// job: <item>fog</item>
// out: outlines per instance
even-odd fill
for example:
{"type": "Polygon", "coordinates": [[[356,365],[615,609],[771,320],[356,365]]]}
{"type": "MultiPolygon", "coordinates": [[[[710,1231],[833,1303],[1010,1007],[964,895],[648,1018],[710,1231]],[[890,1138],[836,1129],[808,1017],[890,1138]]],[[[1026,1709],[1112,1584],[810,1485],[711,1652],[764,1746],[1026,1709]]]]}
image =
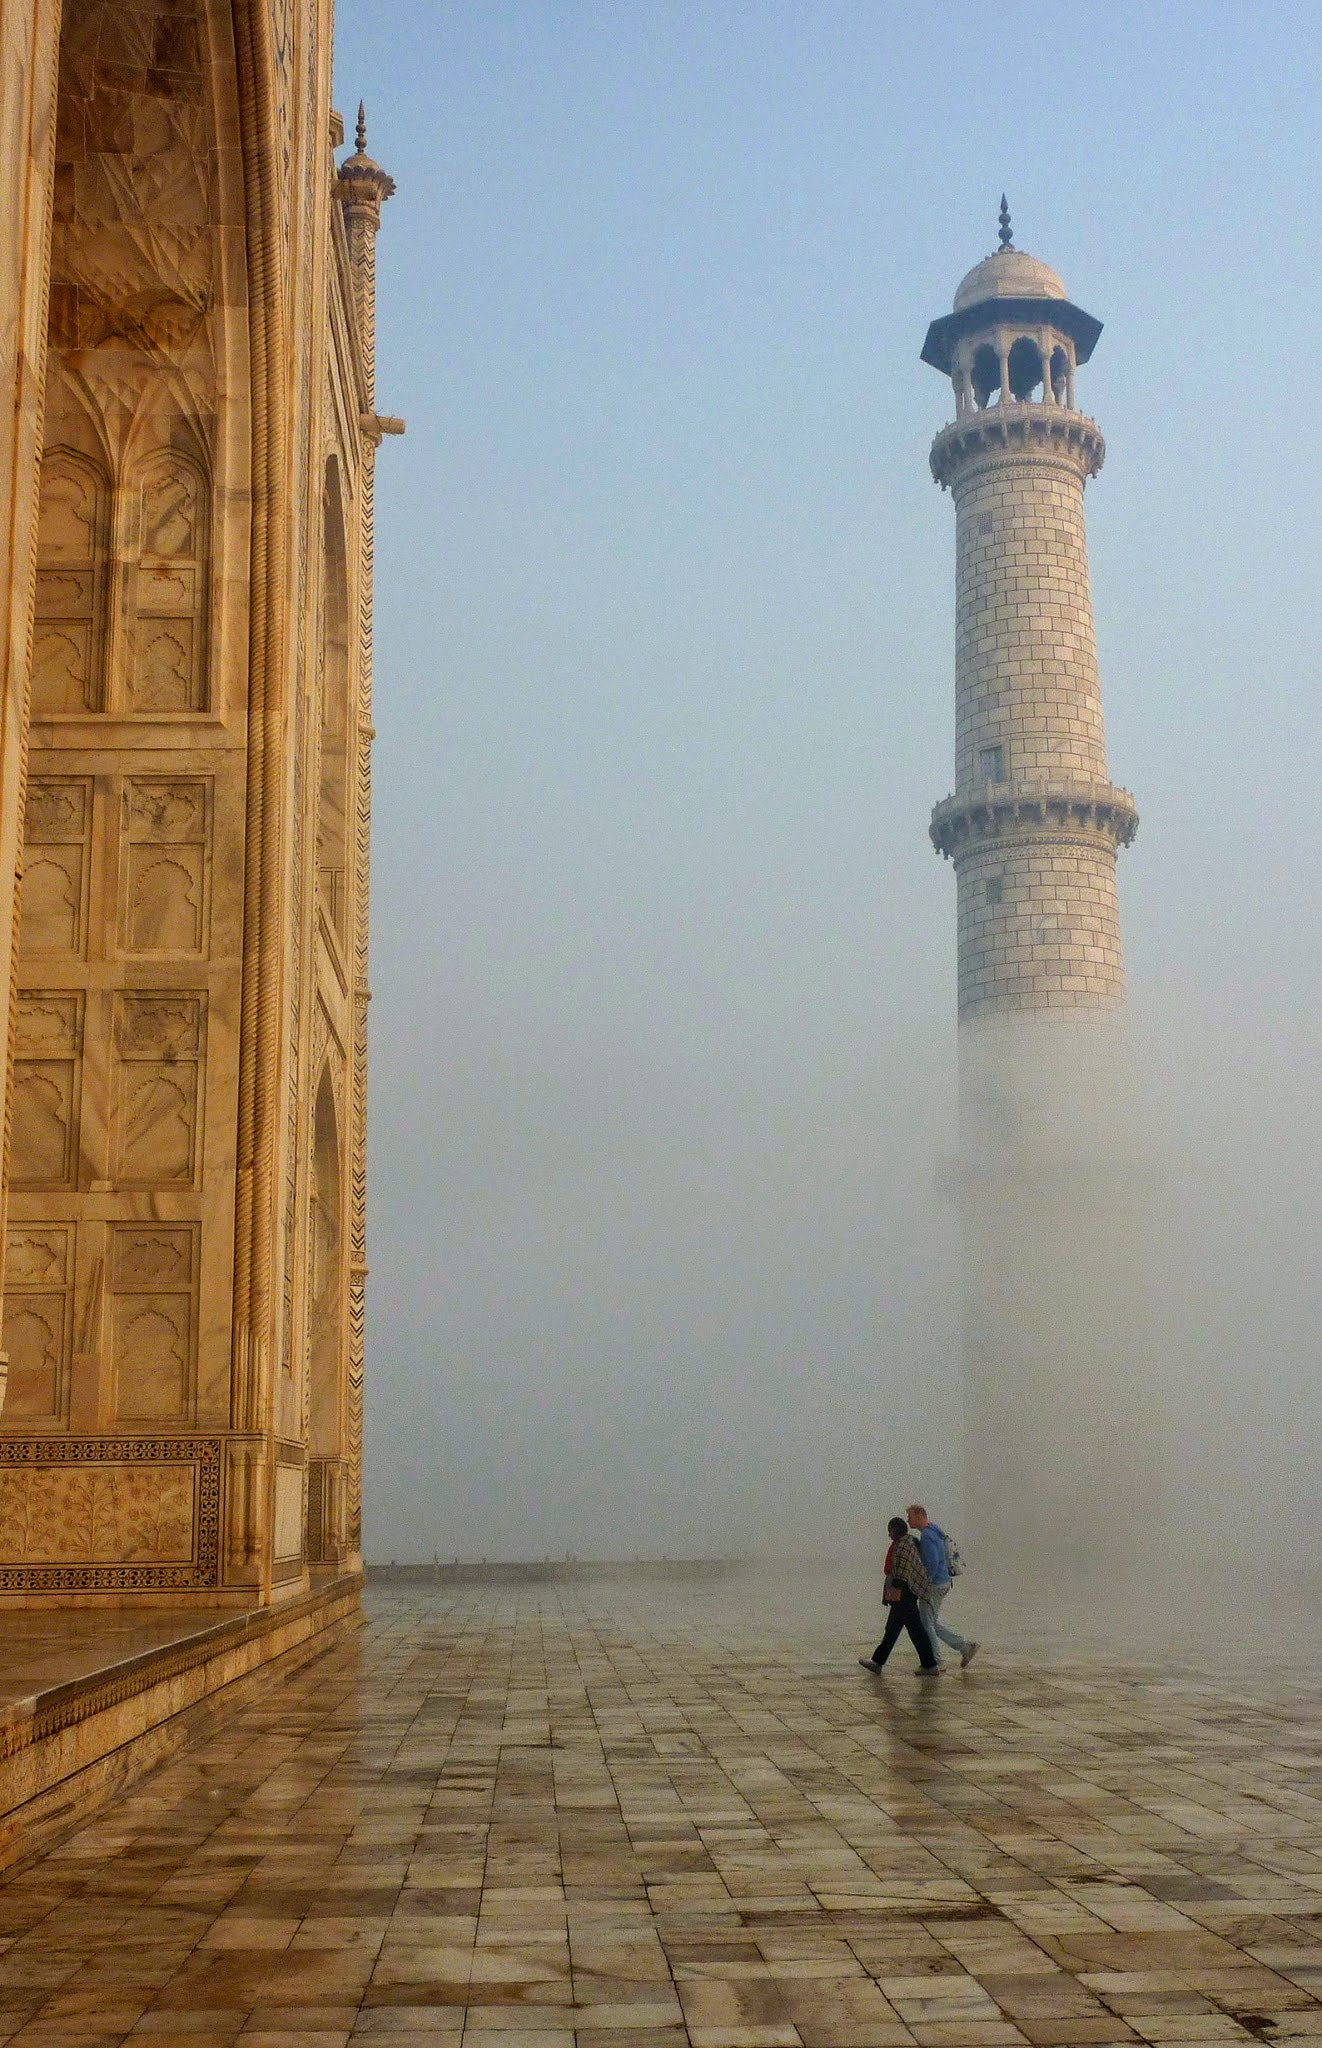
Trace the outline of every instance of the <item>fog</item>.
{"type": "MultiPolygon", "coordinates": [[[[1289,333],[1312,331],[1319,292],[1312,200],[1319,26],[1280,6],[1193,36],[1194,16],[1119,6],[1091,25],[1030,4],[1002,48],[971,9],[931,24],[868,8],[618,10],[339,4],[336,67],[342,105],[368,99],[370,147],[400,183],[380,233],[379,403],[410,425],[378,458],[367,1543],[370,1558],[876,1554],[886,1514],[919,1496],[959,1533],[970,1515],[962,1425],[954,879],[926,842],[927,811],[953,781],[953,514],[925,468],[950,392],[917,358],[926,324],[994,239],[996,199],[1008,187],[1019,242],[1052,264],[1107,328],[1078,389],[1110,445],[1086,507],[1112,777],[1136,792],[1142,827],[1119,863],[1136,1108],[1131,1186],[1147,1221],[1116,1267],[1116,1297],[1145,1303],[1135,1358],[1162,1470],[1121,1513],[1140,1556],[1185,1577],[1232,1557],[1250,1528],[1269,1574],[1312,1545],[1319,1411],[1319,810],[1307,800],[1318,754],[1319,473],[1289,333]],[[1049,48],[1089,91],[1043,107],[1023,51],[1049,48]]],[[[1098,1368],[1062,1342],[1063,1382],[1098,1368]]]]}

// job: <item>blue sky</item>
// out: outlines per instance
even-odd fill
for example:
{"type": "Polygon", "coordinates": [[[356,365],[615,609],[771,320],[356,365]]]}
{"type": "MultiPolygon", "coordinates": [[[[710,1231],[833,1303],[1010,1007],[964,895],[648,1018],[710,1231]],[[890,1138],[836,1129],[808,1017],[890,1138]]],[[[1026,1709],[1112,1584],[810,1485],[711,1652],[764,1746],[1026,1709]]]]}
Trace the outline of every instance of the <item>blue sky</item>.
{"type": "Polygon", "coordinates": [[[870,1530],[876,1478],[958,1498],[952,1220],[938,1184],[954,1143],[954,890],[925,833],[952,773],[953,518],[925,463],[950,392],[917,352],[964,272],[992,248],[1003,187],[1019,244],[1048,261],[1106,330],[1078,391],[1109,443],[1087,510],[1113,778],[1135,790],[1144,823],[1121,871],[1130,988],[1189,1197],[1179,1253],[1216,1428],[1230,1437],[1265,1379],[1284,1421],[1316,1354],[1316,1024],[1319,1002],[1318,646],[1319,14],[1275,5],[899,9],[885,4],[341,4],[335,35],[338,104],[367,100],[370,149],[399,181],[381,232],[377,403],[409,421],[378,461],[369,1547],[377,1556],[669,1552],[779,1541],[831,1549],[870,1530]]]}

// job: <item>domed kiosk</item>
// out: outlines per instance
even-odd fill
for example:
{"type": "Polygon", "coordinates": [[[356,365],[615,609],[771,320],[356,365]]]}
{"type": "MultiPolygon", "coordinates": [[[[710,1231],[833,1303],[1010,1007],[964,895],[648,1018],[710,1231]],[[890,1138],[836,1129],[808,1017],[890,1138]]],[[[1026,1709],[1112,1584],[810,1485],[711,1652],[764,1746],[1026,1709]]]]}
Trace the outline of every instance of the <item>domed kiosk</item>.
{"type": "Polygon", "coordinates": [[[1029,402],[1039,393],[1043,402],[1073,410],[1075,369],[1088,361],[1102,331],[1102,323],[1070,301],[1060,278],[1043,262],[1013,245],[1007,203],[1002,195],[998,249],[968,272],[955,293],[952,313],[929,324],[921,359],[951,377],[955,392],[957,417],[987,407],[996,396],[1001,403],[1029,402]]]}

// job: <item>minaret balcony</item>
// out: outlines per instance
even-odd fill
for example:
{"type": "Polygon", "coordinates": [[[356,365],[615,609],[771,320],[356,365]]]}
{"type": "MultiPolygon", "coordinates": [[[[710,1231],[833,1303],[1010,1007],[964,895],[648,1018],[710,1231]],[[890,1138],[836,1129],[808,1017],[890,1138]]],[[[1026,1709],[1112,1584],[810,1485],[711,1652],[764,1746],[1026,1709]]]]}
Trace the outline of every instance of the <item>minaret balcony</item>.
{"type": "Polygon", "coordinates": [[[934,807],[928,834],[940,855],[951,859],[983,842],[1065,838],[1095,843],[1099,838],[1117,849],[1132,843],[1138,828],[1138,814],[1132,793],[1113,785],[1072,779],[1039,783],[987,783],[974,790],[949,796],[934,807]]]}
{"type": "Polygon", "coordinates": [[[929,460],[934,480],[945,489],[971,461],[987,457],[1042,456],[1065,460],[1085,478],[1097,475],[1105,458],[1105,443],[1100,429],[1091,417],[1055,404],[1033,401],[997,403],[963,414],[936,434],[929,460]]]}

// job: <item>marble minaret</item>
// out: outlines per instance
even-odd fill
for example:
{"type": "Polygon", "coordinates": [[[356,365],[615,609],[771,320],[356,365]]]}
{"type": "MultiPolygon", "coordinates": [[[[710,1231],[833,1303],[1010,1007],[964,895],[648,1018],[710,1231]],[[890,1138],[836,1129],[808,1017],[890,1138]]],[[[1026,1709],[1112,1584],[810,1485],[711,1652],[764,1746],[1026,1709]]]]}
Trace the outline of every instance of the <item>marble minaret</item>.
{"type": "Polygon", "coordinates": [[[956,417],[935,436],[930,467],[956,504],[956,767],[954,792],[934,808],[930,837],[957,875],[960,1050],[960,1191],[965,1260],[965,1340],[971,1505],[981,1539],[999,1548],[1032,1531],[1053,1543],[1062,1524],[1095,1550],[1119,1500],[1148,1483],[1134,1401],[1133,1234],[1122,1199],[1130,1150],[1116,859],[1138,826],[1133,798],[1109,779],[1083,514],[1084,485],[1101,470],[1105,447],[1098,426],[1076,407],[1075,374],[1089,360],[1101,330],[1045,264],[1014,247],[1003,200],[999,248],[960,283],[952,313],[930,324],[922,358],[952,379],[956,417]]]}

